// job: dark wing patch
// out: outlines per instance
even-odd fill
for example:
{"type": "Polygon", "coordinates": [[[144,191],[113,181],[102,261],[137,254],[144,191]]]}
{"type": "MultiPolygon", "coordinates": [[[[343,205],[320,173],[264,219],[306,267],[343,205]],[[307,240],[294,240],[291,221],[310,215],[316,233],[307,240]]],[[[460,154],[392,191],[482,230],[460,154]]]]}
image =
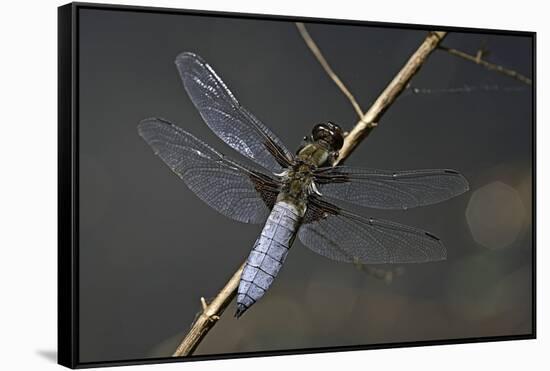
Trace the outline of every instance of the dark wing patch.
{"type": "Polygon", "coordinates": [[[138,132],[154,151],[185,183],[196,195],[210,206],[222,214],[240,222],[251,223],[264,223],[275,202],[280,186],[278,180],[260,172],[246,167],[226,157],[187,132],[165,120],[157,118],[151,118],[141,122],[138,127],[138,132]]]}

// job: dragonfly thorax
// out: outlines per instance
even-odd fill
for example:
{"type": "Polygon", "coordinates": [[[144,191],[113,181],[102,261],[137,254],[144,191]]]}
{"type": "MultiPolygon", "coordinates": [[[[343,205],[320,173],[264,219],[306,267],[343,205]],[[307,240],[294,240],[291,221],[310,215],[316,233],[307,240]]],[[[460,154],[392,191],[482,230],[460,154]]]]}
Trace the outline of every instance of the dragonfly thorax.
{"type": "Polygon", "coordinates": [[[328,161],[331,156],[331,152],[327,145],[318,141],[307,143],[298,153],[298,161],[305,163],[313,167],[319,167],[324,165],[328,161]]]}
{"type": "Polygon", "coordinates": [[[313,170],[317,167],[308,161],[304,161],[298,158],[295,164],[286,170],[281,174],[283,186],[277,198],[277,201],[282,201],[293,204],[298,210],[298,214],[302,216],[305,213],[308,196],[316,189],[313,184],[313,170]]]}

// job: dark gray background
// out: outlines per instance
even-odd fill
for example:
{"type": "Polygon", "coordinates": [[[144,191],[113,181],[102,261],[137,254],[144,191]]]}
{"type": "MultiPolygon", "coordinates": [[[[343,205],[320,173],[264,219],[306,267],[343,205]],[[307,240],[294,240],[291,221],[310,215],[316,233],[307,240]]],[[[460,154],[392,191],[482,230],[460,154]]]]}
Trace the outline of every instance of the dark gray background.
{"type": "MultiPolygon", "coordinates": [[[[353,109],[311,55],[291,22],[98,10],[80,10],[80,357],[82,362],[131,359],[170,355],[200,309],[199,297],[213,297],[247,256],[262,226],[236,223],[216,213],[194,196],[137,135],[136,126],[144,117],[159,116],[169,119],[228,155],[238,156],[211,133],[187,97],[173,62],[178,53],[191,50],[203,56],[247,107],[294,149],[317,122],[332,120],[349,129],[357,121],[353,109]]],[[[449,249],[445,262],[380,267],[395,275],[389,284],[366,270],[322,258],[296,242],[276,282],[263,299],[238,320],[232,317],[234,302],[195,354],[213,354],[531,333],[532,176],[532,96],[529,86],[437,50],[412,82],[413,87],[431,89],[431,93],[415,94],[409,89],[385,115],[379,126],[348,160],[349,165],[384,169],[455,168],[469,178],[471,191],[446,203],[405,211],[358,210],[363,214],[419,227],[438,235],[449,249]],[[473,92],[452,93],[465,85],[475,87],[473,92]]],[[[338,74],[365,108],[369,106],[426,35],[425,31],[378,27],[308,24],[309,30],[338,74]]],[[[532,45],[529,37],[451,32],[444,44],[471,52],[485,44],[491,52],[489,59],[530,76],[532,45]]]]}

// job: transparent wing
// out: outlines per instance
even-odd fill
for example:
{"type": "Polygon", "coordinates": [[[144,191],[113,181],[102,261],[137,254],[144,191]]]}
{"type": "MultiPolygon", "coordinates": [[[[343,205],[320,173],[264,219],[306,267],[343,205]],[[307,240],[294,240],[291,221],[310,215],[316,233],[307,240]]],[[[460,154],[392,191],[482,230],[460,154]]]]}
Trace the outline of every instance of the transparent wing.
{"type": "Polygon", "coordinates": [[[176,58],[176,64],[185,89],[204,120],[214,133],[227,144],[245,156],[273,172],[279,172],[290,164],[294,156],[284,145],[277,136],[242,106],[228,88],[209,65],[200,56],[185,51],[176,58]]]}
{"type": "Polygon", "coordinates": [[[222,214],[240,222],[251,223],[264,223],[276,199],[279,185],[277,180],[260,172],[247,168],[226,157],[185,131],[165,120],[157,118],[143,120],[138,126],[138,132],[160,158],[175,172],[196,195],[210,206],[222,214]]]}
{"type": "Polygon", "coordinates": [[[308,209],[298,233],[299,238],[303,244],[316,253],[337,261],[360,263],[411,263],[444,260],[446,256],[446,249],[438,238],[427,232],[414,228],[387,221],[374,219],[368,219],[344,210],[334,205],[313,197],[308,204],[308,209]]]}
{"type": "Polygon", "coordinates": [[[363,206],[382,209],[404,209],[437,203],[451,198],[466,192],[469,188],[467,180],[459,173],[454,170],[444,169],[400,171],[395,172],[389,171],[357,168],[342,166],[331,168],[319,168],[315,174],[315,180],[321,193],[325,196],[363,206]]]}

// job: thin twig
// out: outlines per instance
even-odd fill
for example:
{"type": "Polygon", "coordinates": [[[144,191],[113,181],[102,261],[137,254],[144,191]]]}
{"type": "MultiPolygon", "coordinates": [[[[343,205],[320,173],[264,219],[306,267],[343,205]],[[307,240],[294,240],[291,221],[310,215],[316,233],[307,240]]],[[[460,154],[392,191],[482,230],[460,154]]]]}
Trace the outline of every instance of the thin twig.
{"type": "Polygon", "coordinates": [[[521,74],[514,70],[509,69],[504,67],[500,65],[494,64],[482,59],[482,53],[478,52],[475,56],[456,49],[447,47],[439,44],[438,49],[445,51],[451,54],[467,60],[482,66],[490,70],[499,72],[505,75],[515,79],[524,83],[528,85],[532,85],[532,80],[524,75],[521,74]]]}
{"type": "MultiPolygon", "coordinates": [[[[338,161],[341,162],[350,155],[353,150],[369,133],[384,113],[406,87],[410,80],[445,35],[445,32],[430,32],[427,37],[378,98],[366,114],[362,115],[360,120],[350,133],[346,137],[338,161]]],[[[236,294],[244,264],[233,275],[230,280],[209,305],[201,298],[203,308],[201,314],[193,324],[191,328],[174,353],[173,357],[191,355],[208,332],[215,324],[236,294]]]]}
{"type": "Polygon", "coordinates": [[[334,82],[342,92],[348,99],[357,113],[360,119],[364,114],[360,106],[352,94],[341,80],[333,70],[314,41],[309,34],[306,27],[303,23],[297,22],[296,25],[300,34],[309,48],[310,50],[321,65],[327,74],[334,82]]]}

